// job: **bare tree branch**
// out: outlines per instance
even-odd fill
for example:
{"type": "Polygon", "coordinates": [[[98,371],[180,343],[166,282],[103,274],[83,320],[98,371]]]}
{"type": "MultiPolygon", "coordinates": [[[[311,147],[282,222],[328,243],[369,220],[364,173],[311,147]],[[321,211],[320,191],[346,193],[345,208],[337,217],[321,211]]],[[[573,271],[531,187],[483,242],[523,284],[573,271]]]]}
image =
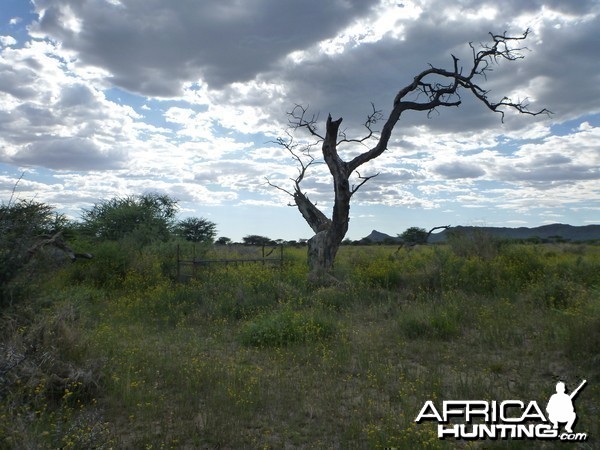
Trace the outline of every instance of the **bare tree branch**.
{"type": "MultiPolygon", "coordinates": [[[[290,155],[297,163],[298,176],[295,178],[290,178],[294,184],[295,191],[300,191],[300,184],[304,178],[307,170],[311,165],[319,163],[311,153],[311,148],[318,144],[317,143],[307,144],[302,144],[302,150],[298,151],[300,144],[295,143],[293,135],[289,131],[285,131],[288,137],[287,139],[281,137],[276,139],[275,143],[287,150],[290,155]]],[[[287,193],[293,197],[294,195],[285,189],[273,184],[267,179],[269,185],[287,193]]]]}
{"type": "Polygon", "coordinates": [[[345,130],[338,133],[343,138],[337,142],[338,146],[343,143],[357,143],[364,144],[368,140],[372,138],[374,134],[373,126],[379,121],[382,120],[383,116],[381,110],[377,110],[372,102],[371,105],[373,110],[367,117],[366,121],[363,125],[368,131],[367,135],[359,139],[347,139],[346,135],[345,130]]]}
{"type": "Polygon", "coordinates": [[[447,229],[451,228],[451,225],[446,225],[448,226],[437,226],[430,229],[427,234],[425,241],[427,243],[430,236],[433,232],[434,231],[439,229],[443,229],[447,230],[447,229]]]}
{"type": "MultiPolygon", "coordinates": [[[[315,233],[317,233],[328,227],[331,222],[317,207],[302,191],[300,185],[304,178],[308,168],[314,164],[320,163],[311,153],[311,148],[318,143],[308,144],[296,144],[293,137],[290,132],[286,132],[288,138],[279,138],[274,142],[286,149],[291,156],[297,163],[298,175],[294,178],[290,178],[294,185],[294,191],[292,192],[273,183],[267,178],[266,180],[269,186],[273,187],[291,196],[302,215],[315,233]]],[[[297,105],[294,111],[301,111],[299,116],[304,116],[307,110],[297,105]]]]}
{"type": "Polygon", "coordinates": [[[10,198],[9,198],[7,206],[10,207],[11,207],[16,191],[18,185],[23,178],[25,173],[23,171],[17,180],[14,184],[12,189],[10,198]]]}
{"type": "MultiPolygon", "coordinates": [[[[292,197],[294,196],[294,194],[287,190],[271,182],[268,177],[265,177],[265,179],[268,185],[285,193],[292,197]]],[[[294,206],[292,205],[291,205],[289,206],[294,206]]]]}
{"type": "Polygon", "coordinates": [[[361,182],[357,185],[353,185],[351,191],[351,195],[354,195],[359,189],[362,186],[368,181],[373,178],[379,175],[379,171],[377,174],[369,176],[364,177],[360,175],[360,174],[357,170],[356,173],[358,177],[361,182]]]}
{"type": "Polygon", "coordinates": [[[471,69],[467,75],[463,75],[463,70],[459,66],[459,59],[453,55],[453,71],[432,67],[417,75],[411,83],[400,90],[394,99],[393,108],[382,129],[380,138],[376,145],[368,151],[356,157],[348,163],[349,168],[353,171],[366,162],[379,156],[386,150],[393,128],[400,118],[403,112],[409,110],[430,112],[439,107],[459,106],[461,102],[459,89],[462,88],[470,91],[492,111],[500,114],[504,118],[505,109],[514,109],[520,113],[529,115],[552,114],[547,108],[536,111],[530,111],[525,101],[516,102],[506,97],[497,102],[488,99],[488,91],[483,88],[474,80],[479,77],[486,78],[486,73],[491,70],[491,64],[503,59],[512,61],[523,58],[520,52],[523,48],[511,48],[510,44],[524,40],[529,33],[528,29],[523,35],[515,37],[507,36],[506,33],[499,35],[491,34],[493,45],[482,45],[482,49],[476,52],[470,43],[473,53],[473,60],[471,69]],[[428,81],[430,77],[438,77],[449,80],[447,84],[428,81]],[[424,96],[425,100],[420,102],[405,99],[411,95],[424,96]]]}
{"type": "Polygon", "coordinates": [[[317,133],[317,128],[316,124],[319,118],[318,115],[314,115],[309,119],[306,118],[309,107],[305,107],[296,103],[292,111],[288,113],[288,121],[292,129],[306,128],[310,134],[316,137],[321,141],[324,140],[324,137],[317,133]]]}

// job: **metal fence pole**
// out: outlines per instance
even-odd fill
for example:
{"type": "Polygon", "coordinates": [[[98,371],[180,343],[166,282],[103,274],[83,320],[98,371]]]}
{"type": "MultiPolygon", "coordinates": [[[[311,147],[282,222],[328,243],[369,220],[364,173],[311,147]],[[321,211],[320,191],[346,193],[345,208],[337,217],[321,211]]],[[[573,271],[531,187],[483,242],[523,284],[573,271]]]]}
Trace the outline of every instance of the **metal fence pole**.
{"type": "Polygon", "coordinates": [[[178,242],[176,250],[176,260],[177,258],[176,267],[176,278],[179,283],[181,281],[180,264],[180,247],[178,242]]]}

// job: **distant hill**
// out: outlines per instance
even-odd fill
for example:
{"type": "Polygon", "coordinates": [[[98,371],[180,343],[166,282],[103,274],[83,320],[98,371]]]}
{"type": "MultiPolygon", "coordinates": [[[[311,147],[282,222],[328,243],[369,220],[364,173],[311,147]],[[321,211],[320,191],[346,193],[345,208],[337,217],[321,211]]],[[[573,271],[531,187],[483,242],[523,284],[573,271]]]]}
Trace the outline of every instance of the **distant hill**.
{"type": "Polygon", "coordinates": [[[383,243],[384,241],[391,242],[395,242],[400,243],[401,241],[402,240],[397,237],[393,237],[385,233],[380,232],[375,230],[374,230],[366,237],[362,239],[368,240],[374,243],[383,243]]]}
{"type": "MultiPolygon", "coordinates": [[[[430,234],[429,243],[444,242],[447,240],[448,232],[459,230],[467,233],[472,232],[484,232],[496,237],[512,239],[527,239],[531,238],[550,239],[562,239],[575,242],[579,242],[595,240],[600,240],[600,225],[574,226],[563,224],[552,224],[533,228],[521,227],[517,228],[499,227],[488,227],[456,226],[438,233],[430,234]]],[[[389,242],[400,242],[400,239],[378,231],[374,230],[365,238],[375,243],[382,243],[387,240],[389,242]]]]}

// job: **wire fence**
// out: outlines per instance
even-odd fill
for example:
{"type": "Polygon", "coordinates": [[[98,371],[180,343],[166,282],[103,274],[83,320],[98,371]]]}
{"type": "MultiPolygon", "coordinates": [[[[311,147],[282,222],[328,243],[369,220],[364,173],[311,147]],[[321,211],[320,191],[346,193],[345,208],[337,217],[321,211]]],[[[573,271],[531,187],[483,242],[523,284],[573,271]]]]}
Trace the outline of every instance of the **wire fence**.
{"type": "Polygon", "coordinates": [[[213,257],[209,258],[204,255],[199,257],[195,255],[195,247],[193,247],[191,255],[177,244],[177,280],[182,281],[186,281],[195,277],[201,270],[216,266],[234,267],[246,264],[252,264],[273,265],[282,269],[284,258],[284,249],[282,244],[277,245],[249,246],[242,245],[238,246],[234,245],[223,246],[217,253],[219,257],[213,257]]]}

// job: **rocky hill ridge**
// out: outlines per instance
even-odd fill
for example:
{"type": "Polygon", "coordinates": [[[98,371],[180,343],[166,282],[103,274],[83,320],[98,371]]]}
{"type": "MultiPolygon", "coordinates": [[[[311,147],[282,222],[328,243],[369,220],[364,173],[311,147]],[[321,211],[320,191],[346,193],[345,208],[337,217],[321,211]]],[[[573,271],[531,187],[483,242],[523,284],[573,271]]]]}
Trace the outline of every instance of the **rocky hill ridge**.
{"type": "MultiPolygon", "coordinates": [[[[483,232],[500,238],[517,239],[528,239],[532,238],[549,239],[558,239],[576,242],[580,242],[594,240],[600,240],[600,225],[575,226],[559,223],[530,228],[526,227],[511,228],[507,227],[487,227],[465,226],[456,226],[438,233],[433,233],[429,239],[429,243],[442,242],[447,240],[448,232],[452,232],[452,230],[460,230],[466,232],[483,232]]],[[[393,242],[400,242],[400,238],[374,230],[365,238],[372,242],[379,243],[386,241],[393,242]]]]}

